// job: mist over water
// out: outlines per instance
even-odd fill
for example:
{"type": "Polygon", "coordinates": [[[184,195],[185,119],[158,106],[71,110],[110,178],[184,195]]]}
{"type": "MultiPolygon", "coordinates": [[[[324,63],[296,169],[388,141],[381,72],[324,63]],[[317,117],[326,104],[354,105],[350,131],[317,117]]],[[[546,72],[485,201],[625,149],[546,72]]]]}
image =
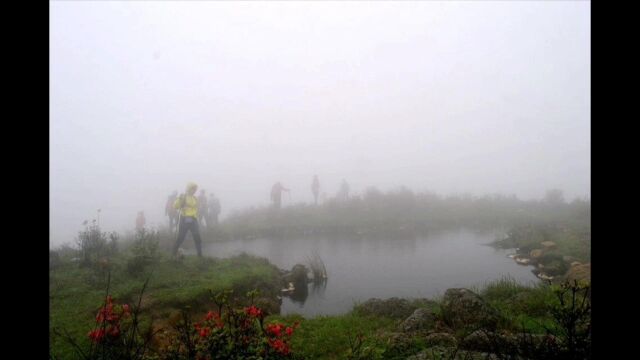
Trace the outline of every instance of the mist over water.
{"type": "Polygon", "coordinates": [[[223,218],[235,210],[268,205],[270,187],[278,180],[292,191],[283,198],[283,206],[312,201],[311,179],[317,173],[324,196],[334,197],[343,178],[349,182],[353,194],[363,193],[369,185],[387,191],[403,185],[415,191],[433,191],[440,194],[514,194],[522,199],[541,198],[548,188],[562,188],[567,199],[590,196],[590,2],[242,2],[51,2],[50,51],[50,247],[73,241],[84,220],[98,217],[105,231],[133,230],[137,211],[144,211],[149,225],[165,224],[164,207],[167,196],[174,190],[183,191],[189,180],[220,198],[223,218]]]}

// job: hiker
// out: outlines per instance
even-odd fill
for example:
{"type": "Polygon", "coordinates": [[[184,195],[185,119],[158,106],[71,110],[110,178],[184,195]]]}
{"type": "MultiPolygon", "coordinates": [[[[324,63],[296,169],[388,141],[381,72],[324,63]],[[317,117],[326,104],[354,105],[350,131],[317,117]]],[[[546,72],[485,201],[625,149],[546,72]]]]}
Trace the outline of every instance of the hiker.
{"type": "Polygon", "coordinates": [[[319,182],[318,177],[319,176],[315,175],[314,176],[311,188],[313,196],[314,196],[314,202],[316,206],[318,203],[319,190],[320,186],[319,182]]]}
{"type": "Polygon", "coordinates": [[[202,189],[199,196],[198,197],[198,206],[199,204],[198,213],[198,219],[200,223],[203,223],[203,220],[206,221],[208,227],[208,213],[207,200],[204,189],[202,189]]]}
{"type": "Polygon", "coordinates": [[[198,199],[194,196],[197,190],[197,185],[194,183],[188,183],[185,194],[181,194],[175,201],[174,206],[179,212],[178,233],[177,240],[172,253],[174,257],[175,257],[180,246],[183,242],[188,231],[191,231],[195,243],[198,256],[202,258],[201,241],[198,224],[198,199]]]}
{"type": "Polygon", "coordinates": [[[170,226],[169,228],[170,232],[174,232],[174,227],[177,227],[178,217],[178,213],[176,209],[174,208],[174,204],[177,198],[178,193],[176,189],[171,195],[169,195],[165,208],[165,215],[169,217],[170,222],[170,226]]]}
{"type": "Polygon", "coordinates": [[[146,223],[146,220],[144,216],[144,212],[143,211],[139,211],[137,215],[136,222],[136,229],[137,231],[141,231],[144,227],[146,223]]]}
{"type": "Polygon", "coordinates": [[[338,194],[338,198],[342,200],[347,200],[349,196],[349,186],[347,182],[343,178],[342,183],[338,194]]]}
{"type": "Polygon", "coordinates": [[[290,190],[283,187],[281,183],[277,182],[278,183],[274,184],[271,190],[271,199],[273,203],[274,208],[279,209],[281,208],[281,196],[283,191],[285,191],[289,192],[290,190]]]}
{"type": "Polygon", "coordinates": [[[221,207],[220,203],[218,199],[215,195],[211,193],[209,196],[208,205],[208,214],[209,216],[207,224],[208,228],[210,226],[208,225],[214,226],[218,224],[218,217],[221,211],[221,207]]]}

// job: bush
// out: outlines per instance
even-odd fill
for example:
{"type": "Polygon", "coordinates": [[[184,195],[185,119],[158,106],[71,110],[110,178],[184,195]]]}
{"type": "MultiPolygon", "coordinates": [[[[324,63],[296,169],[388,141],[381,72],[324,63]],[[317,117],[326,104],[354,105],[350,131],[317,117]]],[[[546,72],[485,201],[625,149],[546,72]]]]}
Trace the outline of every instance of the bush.
{"type": "Polygon", "coordinates": [[[117,242],[118,236],[116,232],[109,234],[110,242],[107,239],[107,233],[101,231],[99,226],[94,223],[83,231],[79,232],[77,241],[80,257],[80,267],[90,267],[94,268],[103,266],[105,262],[116,254],[117,250],[117,242]]]}
{"type": "Polygon", "coordinates": [[[158,261],[160,257],[160,254],[158,250],[159,245],[158,234],[156,231],[148,231],[144,228],[137,231],[135,240],[130,249],[130,258],[127,260],[126,269],[128,273],[135,276],[144,273],[147,268],[158,261]]]}

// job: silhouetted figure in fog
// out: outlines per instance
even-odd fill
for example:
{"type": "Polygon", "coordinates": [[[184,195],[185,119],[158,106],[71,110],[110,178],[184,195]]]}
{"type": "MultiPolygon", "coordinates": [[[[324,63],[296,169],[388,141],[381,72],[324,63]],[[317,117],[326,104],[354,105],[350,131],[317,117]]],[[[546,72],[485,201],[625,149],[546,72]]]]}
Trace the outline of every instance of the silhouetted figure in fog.
{"type": "Polygon", "coordinates": [[[314,204],[317,205],[318,203],[318,199],[320,186],[319,182],[318,177],[319,176],[315,175],[314,176],[311,188],[313,196],[314,196],[314,204]]]}
{"type": "Polygon", "coordinates": [[[143,210],[142,212],[141,210],[140,212],[138,212],[136,220],[136,230],[139,231],[143,229],[146,223],[146,221],[143,210]]]}
{"type": "Polygon", "coordinates": [[[169,228],[170,232],[174,232],[174,227],[177,227],[178,219],[178,211],[174,208],[174,204],[176,200],[178,195],[178,191],[174,191],[168,198],[165,208],[165,215],[169,217],[170,222],[170,226],[169,228]]]}
{"type": "Polygon", "coordinates": [[[348,183],[343,179],[338,195],[338,198],[342,200],[347,200],[349,197],[349,193],[350,189],[348,183]]]}
{"type": "Polygon", "coordinates": [[[199,208],[198,209],[198,219],[200,223],[203,223],[203,220],[207,221],[207,226],[209,225],[208,222],[208,211],[207,200],[204,189],[202,189],[199,196],[198,197],[199,208]]]}
{"type": "Polygon", "coordinates": [[[197,185],[194,183],[189,183],[186,189],[186,193],[179,196],[174,204],[174,208],[178,210],[179,214],[178,234],[176,243],[173,249],[173,256],[175,257],[180,246],[183,242],[188,231],[191,231],[196,247],[199,258],[202,256],[201,245],[201,241],[198,223],[198,212],[199,208],[198,199],[194,196],[197,190],[197,185]]]}
{"type": "Polygon", "coordinates": [[[221,211],[221,207],[220,203],[218,199],[214,194],[210,194],[209,196],[208,205],[208,216],[209,214],[207,225],[209,228],[218,224],[218,217],[221,211]]]}
{"type": "Polygon", "coordinates": [[[271,199],[273,203],[274,208],[279,209],[281,208],[281,200],[282,192],[285,191],[289,192],[290,190],[283,187],[281,183],[277,182],[278,183],[274,184],[271,190],[271,199]]]}

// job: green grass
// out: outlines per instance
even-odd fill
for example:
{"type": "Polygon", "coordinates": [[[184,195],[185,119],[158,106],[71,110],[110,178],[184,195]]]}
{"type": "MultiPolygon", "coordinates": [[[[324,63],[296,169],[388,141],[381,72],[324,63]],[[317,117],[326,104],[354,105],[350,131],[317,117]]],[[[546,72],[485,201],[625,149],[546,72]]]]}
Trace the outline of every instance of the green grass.
{"type": "Polygon", "coordinates": [[[549,285],[542,283],[538,283],[534,286],[530,287],[519,284],[511,277],[505,277],[488,283],[479,293],[487,303],[500,312],[506,318],[508,323],[504,325],[512,330],[520,330],[524,327],[528,331],[535,333],[544,333],[544,325],[550,325],[552,320],[548,311],[549,306],[556,303],[557,299],[553,293],[549,285]]]}
{"type": "Polygon", "coordinates": [[[349,338],[354,340],[356,335],[360,334],[364,336],[364,346],[376,347],[379,351],[384,349],[384,332],[393,331],[397,323],[396,320],[383,317],[360,316],[352,314],[335,316],[321,316],[309,319],[305,319],[298,315],[280,316],[271,316],[266,321],[280,321],[290,325],[296,321],[300,321],[300,326],[296,331],[292,339],[292,350],[307,359],[345,359],[350,353],[351,349],[349,338]]]}
{"type": "MultiPolygon", "coordinates": [[[[244,255],[240,255],[232,258],[220,259],[186,257],[181,263],[164,259],[152,266],[148,286],[143,297],[143,313],[163,317],[180,308],[189,305],[195,311],[201,311],[213,305],[209,295],[227,289],[234,289],[235,294],[242,295],[255,288],[261,289],[262,293],[272,295],[280,289],[278,269],[265,259],[244,255]]],[[[92,269],[80,269],[74,264],[67,263],[62,266],[50,271],[50,329],[57,328],[66,329],[80,344],[88,345],[87,334],[95,324],[95,315],[104,301],[106,281],[92,281],[92,269]]],[[[135,303],[147,276],[131,277],[117,261],[112,272],[110,293],[117,303],[135,303]]],[[[72,358],[72,347],[54,335],[51,339],[52,352],[62,358],[72,358]]]]}

